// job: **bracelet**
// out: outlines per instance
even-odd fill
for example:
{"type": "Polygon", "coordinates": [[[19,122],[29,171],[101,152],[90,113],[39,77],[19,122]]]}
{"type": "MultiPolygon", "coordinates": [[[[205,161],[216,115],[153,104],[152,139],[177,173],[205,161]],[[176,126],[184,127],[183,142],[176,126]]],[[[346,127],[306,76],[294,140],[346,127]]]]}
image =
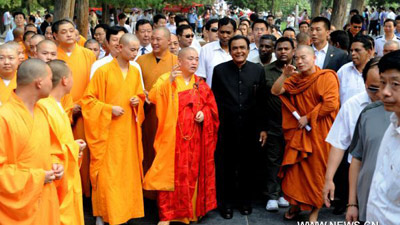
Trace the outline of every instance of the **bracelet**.
{"type": "Polygon", "coordinates": [[[358,204],[348,204],[346,205],[347,209],[349,207],[354,207],[358,208],[358,204]]]}

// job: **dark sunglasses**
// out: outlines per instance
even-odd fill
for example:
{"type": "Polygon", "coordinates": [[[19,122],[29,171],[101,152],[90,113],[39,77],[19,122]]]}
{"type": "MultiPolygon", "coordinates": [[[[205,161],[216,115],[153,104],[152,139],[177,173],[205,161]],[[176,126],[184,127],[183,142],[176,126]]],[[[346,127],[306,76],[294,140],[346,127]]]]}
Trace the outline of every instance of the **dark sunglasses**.
{"type": "Polygon", "coordinates": [[[363,27],[361,26],[353,26],[354,29],[361,29],[363,27]]]}
{"type": "Polygon", "coordinates": [[[186,34],[188,35],[183,35],[183,37],[188,38],[193,38],[194,36],[194,34],[186,34]]]}
{"type": "Polygon", "coordinates": [[[380,91],[379,90],[379,88],[377,87],[368,87],[367,90],[373,93],[380,91]]]}
{"type": "Polygon", "coordinates": [[[214,33],[218,31],[218,28],[214,27],[215,28],[211,28],[210,31],[214,33]]]}

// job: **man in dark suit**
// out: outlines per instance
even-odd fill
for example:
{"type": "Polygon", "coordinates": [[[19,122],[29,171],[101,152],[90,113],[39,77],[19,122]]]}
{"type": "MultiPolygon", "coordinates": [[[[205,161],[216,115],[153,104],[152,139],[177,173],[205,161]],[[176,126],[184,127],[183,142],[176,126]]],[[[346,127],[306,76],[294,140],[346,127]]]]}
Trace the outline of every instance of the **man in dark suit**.
{"type": "Polygon", "coordinates": [[[323,17],[315,17],[311,22],[311,30],[310,28],[313,43],[312,46],[315,52],[316,58],[315,64],[322,69],[331,69],[337,72],[341,66],[350,61],[347,52],[344,51],[333,46],[328,43],[328,38],[330,31],[330,22],[327,18],[323,17]]]}

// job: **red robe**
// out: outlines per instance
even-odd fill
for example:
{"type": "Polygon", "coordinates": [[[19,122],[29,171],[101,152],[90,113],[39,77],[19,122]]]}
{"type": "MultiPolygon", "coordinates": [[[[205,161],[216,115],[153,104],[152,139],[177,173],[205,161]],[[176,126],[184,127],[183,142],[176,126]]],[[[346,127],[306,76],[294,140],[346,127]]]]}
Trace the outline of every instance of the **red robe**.
{"type": "Polygon", "coordinates": [[[160,190],[158,197],[160,220],[165,221],[203,216],[209,211],[215,209],[217,205],[216,198],[214,153],[216,145],[219,122],[217,108],[213,94],[205,82],[194,75],[188,85],[183,85],[183,81],[179,76],[172,85],[168,73],[160,77],[149,95],[150,100],[156,104],[158,121],[163,121],[167,116],[172,123],[166,123],[176,132],[171,132],[163,123],[159,123],[155,142],[156,156],[151,168],[146,175],[144,187],[149,190],[160,190]],[[194,119],[198,111],[203,111],[205,120],[201,123],[195,123],[194,119]],[[166,159],[172,157],[171,163],[166,163],[166,159]],[[172,134],[166,139],[165,132],[172,134]],[[196,205],[191,205],[194,196],[196,205]]]}

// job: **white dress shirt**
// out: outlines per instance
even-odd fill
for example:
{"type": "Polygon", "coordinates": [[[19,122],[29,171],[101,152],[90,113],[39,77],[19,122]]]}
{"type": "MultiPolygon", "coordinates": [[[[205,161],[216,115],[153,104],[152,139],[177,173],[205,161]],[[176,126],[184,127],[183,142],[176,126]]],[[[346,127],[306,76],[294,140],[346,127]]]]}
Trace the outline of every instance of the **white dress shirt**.
{"type": "MultiPolygon", "coordinates": [[[[383,52],[384,44],[386,43],[386,39],[385,35],[381,36],[378,36],[375,40],[375,51],[379,57],[383,56],[383,52]]],[[[392,40],[395,41],[399,42],[400,44],[400,38],[398,37],[394,34],[392,40]]]]}
{"type": "MultiPolygon", "coordinates": [[[[263,66],[265,65],[262,63],[260,58],[259,55],[249,60],[250,62],[257,63],[263,66]]],[[[272,55],[270,63],[274,62],[275,60],[276,62],[276,58],[275,53],[272,53],[272,55]]]]}
{"type": "Polygon", "coordinates": [[[152,51],[152,47],[150,43],[146,46],[143,46],[140,45],[137,56],[136,57],[134,60],[135,61],[137,60],[139,56],[153,52],[152,51]],[[146,53],[142,54],[142,48],[144,47],[145,48],[145,52],[146,53]]]}
{"type": "Polygon", "coordinates": [[[211,87],[212,83],[212,79],[213,71],[214,67],[222,63],[223,63],[233,59],[232,58],[230,54],[224,50],[222,48],[219,41],[215,41],[204,45],[201,49],[199,59],[199,65],[197,70],[195,74],[206,79],[207,84],[211,87]]]}
{"type": "Polygon", "coordinates": [[[371,185],[367,207],[367,221],[379,222],[379,224],[390,225],[398,225],[400,221],[400,128],[398,125],[398,117],[393,113],[390,118],[391,122],[382,139],[378,154],[375,171],[373,177],[371,185]]]}
{"type": "Polygon", "coordinates": [[[171,33],[176,35],[176,25],[174,24],[167,23],[166,27],[171,33]]]}
{"type": "MultiPolygon", "coordinates": [[[[334,147],[346,151],[350,145],[352,140],[356,124],[359,116],[361,112],[371,101],[366,91],[365,91],[354,96],[344,103],[341,107],[338,113],[334,122],[331,127],[329,132],[325,140],[327,142],[334,147]]],[[[350,154],[348,156],[348,161],[350,164],[352,158],[350,154]]]]}
{"type": "Polygon", "coordinates": [[[258,48],[255,43],[251,43],[249,47],[250,47],[249,52],[247,59],[248,60],[250,60],[259,56],[259,52],[258,48]]]}
{"type": "MultiPolygon", "coordinates": [[[[91,80],[93,76],[97,69],[98,69],[104,65],[111,62],[113,59],[114,58],[110,54],[98,60],[93,63],[91,69],[90,78],[91,80]]],[[[145,90],[144,87],[144,85],[142,73],[140,65],[135,61],[130,61],[130,65],[134,66],[135,67],[139,70],[140,75],[143,89],[145,90]]]]}
{"type": "Polygon", "coordinates": [[[323,67],[326,56],[328,49],[329,44],[327,43],[321,50],[317,50],[314,45],[312,46],[315,52],[316,59],[315,60],[315,64],[322,69],[323,69],[323,67]]]}
{"type": "Polygon", "coordinates": [[[338,71],[337,74],[339,79],[340,85],[340,100],[342,105],[349,99],[353,96],[366,91],[365,89],[365,85],[364,81],[362,77],[362,73],[357,70],[353,62],[349,62],[341,67],[338,71]]]}

